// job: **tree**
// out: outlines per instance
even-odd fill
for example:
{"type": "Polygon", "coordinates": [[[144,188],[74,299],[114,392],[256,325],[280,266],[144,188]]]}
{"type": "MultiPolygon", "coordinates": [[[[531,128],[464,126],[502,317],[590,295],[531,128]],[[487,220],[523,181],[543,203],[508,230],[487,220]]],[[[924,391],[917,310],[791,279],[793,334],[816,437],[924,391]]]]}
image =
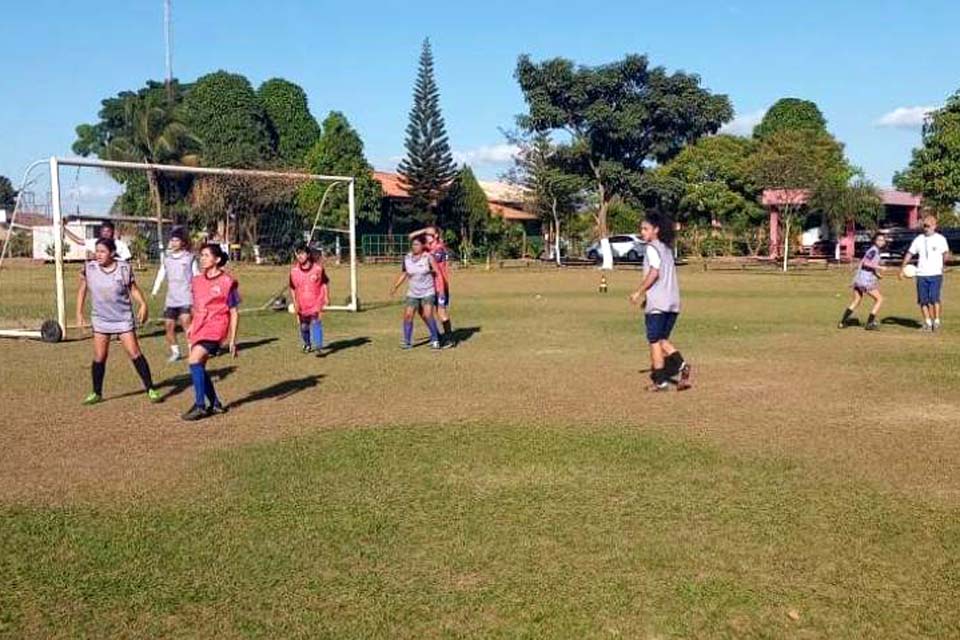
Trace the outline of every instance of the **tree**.
{"type": "MultiPolygon", "coordinates": [[[[807,204],[810,210],[820,213],[824,222],[833,232],[836,239],[842,235],[848,223],[859,224],[875,228],[884,210],[882,199],[876,187],[861,177],[851,182],[842,181],[842,175],[838,179],[821,181],[814,189],[807,204]]],[[[835,259],[840,260],[840,244],[838,241],[835,245],[835,259]]]]}
{"type": "Polygon", "coordinates": [[[942,210],[953,210],[960,201],[960,90],[948,99],[944,107],[931,113],[923,127],[921,147],[914,149],[908,168],[894,175],[894,184],[900,189],[923,195],[925,203],[942,210]]]}
{"type": "Polygon", "coordinates": [[[270,134],[270,124],[263,105],[247,79],[241,75],[220,71],[200,77],[185,95],[181,106],[183,121],[202,144],[202,156],[205,166],[240,168],[261,167],[273,161],[276,157],[270,134]]]}
{"type": "Polygon", "coordinates": [[[463,165],[450,186],[441,207],[444,225],[459,229],[461,259],[468,263],[476,250],[482,247],[490,247],[491,241],[503,233],[502,225],[497,222],[491,214],[489,202],[486,195],[469,166],[463,165]]]}
{"type": "MultiPolygon", "coordinates": [[[[373,169],[365,157],[363,142],[342,113],[333,111],[324,120],[320,138],[307,154],[305,160],[308,171],[319,174],[351,176],[355,177],[355,205],[358,220],[373,225],[379,223],[383,195],[381,185],[373,176],[373,169]]],[[[345,227],[348,220],[348,193],[345,185],[333,186],[311,182],[301,189],[298,200],[301,210],[312,221],[318,210],[325,190],[331,189],[323,206],[321,221],[325,226],[345,227]]]]}
{"type": "Polygon", "coordinates": [[[429,219],[434,215],[436,206],[443,197],[456,173],[439,102],[439,90],[434,78],[434,63],[429,38],[423,42],[419,63],[419,68],[414,91],[414,101],[406,131],[406,157],[401,161],[398,170],[411,198],[411,203],[415,210],[427,212],[429,219]]]}
{"type": "Polygon", "coordinates": [[[525,54],[519,58],[515,74],[528,107],[528,113],[517,117],[520,127],[528,132],[561,133],[569,140],[558,146],[558,162],[565,172],[589,180],[596,191],[597,205],[595,221],[604,251],[604,267],[612,268],[612,256],[608,243],[607,211],[614,198],[625,196],[640,189],[642,175],[653,162],[665,164],[685,147],[707,133],[714,133],[732,117],[732,108],[726,96],[713,94],[700,87],[700,77],[680,72],[669,74],[661,67],[650,68],[646,56],[630,55],[617,62],[595,67],[575,67],[573,62],[559,57],[536,64],[525,54]]]}
{"type": "Polygon", "coordinates": [[[753,134],[755,139],[764,139],[781,130],[806,130],[821,133],[826,133],[826,122],[821,111],[814,102],[795,98],[784,98],[779,100],[767,111],[762,120],[754,129],[753,134]]]}
{"type": "Polygon", "coordinates": [[[10,179],[0,174],[0,207],[8,205],[12,205],[16,202],[17,192],[14,188],[10,179]]]}
{"type": "Polygon", "coordinates": [[[525,208],[534,213],[546,224],[550,226],[553,244],[549,251],[559,267],[562,263],[561,250],[561,232],[567,220],[582,204],[582,193],[587,186],[580,176],[565,173],[556,163],[556,147],[546,133],[535,133],[530,139],[514,134],[507,135],[508,140],[520,149],[514,159],[514,166],[506,175],[507,180],[523,189],[525,208]]]}
{"type": "Polygon", "coordinates": [[[804,208],[809,197],[821,184],[834,183],[848,183],[854,172],[843,156],[843,146],[828,134],[804,129],[799,130],[783,129],[763,139],[750,161],[750,175],[759,188],[780,189],[782,197],[779,207],[784,227],[784,246],[783,269],[786,270],[789,250],[789,236],[792,219],[804,208]]]}
{"type": "Polygon", "coordinates": [[[291,167],[302,167],[306,153],[317,143],[321,134],[321,128],[309,110],[306,93],[301,87],[284,79],[274,78],[263,83],[256,92],[267,115],[274,138],[274,145],[280,160],[285,165],[291,167]]]}

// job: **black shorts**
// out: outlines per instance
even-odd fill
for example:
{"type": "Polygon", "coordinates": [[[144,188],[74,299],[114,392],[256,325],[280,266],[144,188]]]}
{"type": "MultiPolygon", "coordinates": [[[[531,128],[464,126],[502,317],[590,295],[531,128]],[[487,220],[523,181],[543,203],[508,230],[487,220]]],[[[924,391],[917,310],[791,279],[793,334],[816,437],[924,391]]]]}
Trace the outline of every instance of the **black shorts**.
{"type": "Polygon", "coordinates": [[[202,340],[191,345],[191,347],[196,346],[200,346],[207,352],[210,357],[214,357],[218,355],[222,347],[220,342],[209,340],[202,340]]]}
{"type": "Polygon", "coordinates": [[[182,307],[166,307],[163,312],[163,317],[168,320],[178,320],[182,316],[191,314],[193,308],[189,306],[184,306],[182,307]]]}

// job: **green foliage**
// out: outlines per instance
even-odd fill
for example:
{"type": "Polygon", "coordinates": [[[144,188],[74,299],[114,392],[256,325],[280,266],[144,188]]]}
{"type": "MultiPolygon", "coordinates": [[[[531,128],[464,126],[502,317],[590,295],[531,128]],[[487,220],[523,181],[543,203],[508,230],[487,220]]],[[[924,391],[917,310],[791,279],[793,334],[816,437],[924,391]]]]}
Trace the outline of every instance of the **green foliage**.
{"type": "Polygon", "coordinates": [[[15,203],[17,196],[17,192],[10,180],[7,176],[0,175],[0,207],[9,205],[12,209],[12,205],[15,203]]]}
{"type": "Polygon", "coordinates": [[[843,146],[828,134],[807,130],[780,130],[762,140],[747,165],[750,178],[758,188],[797,190],[812,190],[822,183],[831,181],[845,184],[855,173],[844,157],[843,146]]]}
{"type": "Polygon", "coordinates": [[[182,105],[183,121],[201,142],[203,163],[207,166],[240,168],[259,167],[275,161],[275,152],[270,134],[271,128],[266,112],[257,94],[245,76],[219,71],[199,78],[185,95],[182,105]]]}
{"type": "Polygon", "coordinates": [[[810,131],[818,133],[826,133],[826,122],[821,111],[814,102],[795,98],[784,98],[777,101],[767,112],[762,120],[754,129],[753,136],[757,139],[764,139],[779,131],[787,130],[798,131],[810,131]]]}
{"type": "Polygon", "coordinates": [[[442,199],[456,173],[439,102],[439,91],[434,76],[434,65],[431,47],[428,39],[423,42],[414,94],[414,101],[406,131],[406,156],[399,165],[398,171],[407,186],[414,211],[432,211],[442,199]]]}
{"type": "Polygon", "coordinates": [[[732,117],[732,109],[726,96],[713,94],[700,87],[700,77],[680,72],[669,74],[661,67],[650,68],[646,56],[630,55],[617,62],[594,67],[576,67],[572,61],[557,57],[537,64],[525,55],[520,57],[515,74],[528,107],[528,113],[520,116],[517,121],[524,130],[535,132],[564,132],[571,139],[557,147],[557,161],[566,173],[577,175],[595,185],[598,201],[597,226],[601,235],[606,235],[606,209],[615,197],[629,194],[641,188],[640,178],[652,161],[665,164],[688,144],[709,133],[715,133],[721,125],[732,117]]]}
{"type": "Polygon", "coordinates": [[[581,176],[565,172],[557,161],[557,148],[546,133],[538,132],[529,137],[511,134],[507,139],[519,149],[514,159],[514,165],[506,177],[507,181],[522,188],[525,200],[524,204],[526,209],[537,214],[540,219],[549,225],[561,224],[582,205],[584,191],[588,186],[581,176]]]}
{"type": "Polygon", "coordinates": [[[632,206],[622,201],[618,200],[611,203],[608,212],[608,225],[611,234],[622,234],[637,233],[640,225],[643,219],[643,212],[632,206]]]}
{"type": "MultiPolygon", "coordinates": [[[[313,174],[352,176],[356,178],[355,187],[357,220],[373,225],[380,221],[382,194],[381,184],[373,177],[373,169],[365,158],[363,142],[341,112],[331,112],[324,121],[320,138],[307,154],[305,159],[306,167],[313,174]]],[[[344,227],[348,221],[348,195],[346,185],[337,185],[331,189],[323,206],[321,222],[324,226],[344,227]]],[[[298,196],[298,203],[304,215],[312,221],[329,184],[311,182],[302,188],[298,196]]]]}
{"type": "Polygon", "coordinates": [[[810,210],[821,215],[825,223],[838,235],[842,232],[848,222],[852,221],[859,225],[875,228],[884,210],[882,200],[875,186],[862,178],[853,182],[825,181],[819,184],[812,193],[807,206],[810,210]]]}
{"type": "Polygon", "coordinates": [[[275,78],[265,82],[259,87],[257,94],[267,115],[275,141],[275,147],[280,160],[285,165],[291,167],[302,167],[306,154],[318,141],[321,134],[321,128],[309,110],[307,96],[302,87],[283,79],[275,78]]]}
{"type": "Polygon", "coordinates": [[[948,99],[944,107],[932,113],[923,127],[922,146],[913,150],[911,161],[907,169],[894,175],[894,184],[899,188],[913,193],[922,194],[926,202],[933,207],[945,211],[952,211],[960,202],[960,90],[948,99]]]}
{"type": "Polygon", "coordinates": [[[469,166],[464,165],[454,179],[440,208],[442,227],[460,229],[460,252],[464,260],[470,260],[476,252],[497,244],[505,230],[503,220],[492,215],[487,197],[469,166]]]}

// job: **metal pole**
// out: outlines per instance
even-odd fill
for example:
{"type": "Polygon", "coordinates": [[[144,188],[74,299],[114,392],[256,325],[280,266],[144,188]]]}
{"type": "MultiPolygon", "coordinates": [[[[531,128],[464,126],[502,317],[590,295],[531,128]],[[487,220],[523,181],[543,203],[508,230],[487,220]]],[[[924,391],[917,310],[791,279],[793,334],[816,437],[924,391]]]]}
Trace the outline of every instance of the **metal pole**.
{"type": "Polygon", "coordinates": [[[151,170],[162,172],[205,175],[229,175],[245,177],[256,177],[285,179],[334,181],[351,182],[355,178],[351,176],[342,176],[289,172],[282,172],[262,170],[252,170],[158,164],[102,160],[86,158],[58,158],[58,163],[63,166],[89,167],[111,169],[151,170]]]}
{"type": "Polygon", "coordinates": [[[164,27],[165,49],[166,85],[167,99],[171,104],[174,99],[172,88],[172,45],[171,22],[171,0],[165,0],[164,7],[164,27]]]}
{"type": "Polygon", "coordinates": [[[359,311],[358,292],[357,263],[356,238],[356,220],[355,197],[355,181],[351,179],[348,185],[349,226],[350,258],[350,268],[351,294],[350,311],[359,311]]]}
{"type": "Polygon", "coordinates": [[[59,175],[59,164],[57,158],[51,157],[49,163],[50,170],[51,190],[52,217],[54,237],[54,253],[57,307],[57,321],[63,334],[66,335],[64,278],[63,263],[63,231],[59,175]]]}

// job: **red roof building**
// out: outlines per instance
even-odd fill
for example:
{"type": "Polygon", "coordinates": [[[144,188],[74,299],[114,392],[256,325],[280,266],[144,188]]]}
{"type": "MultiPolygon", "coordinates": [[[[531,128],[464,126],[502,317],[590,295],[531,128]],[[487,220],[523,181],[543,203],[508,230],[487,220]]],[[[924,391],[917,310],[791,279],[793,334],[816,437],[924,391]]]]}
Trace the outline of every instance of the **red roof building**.
{"type": "MultiPolygon", "coordinates": [[[[519,222],[534,221],[538,219],[536,215],[524,210],[522,204],[522,192],[517,188],[504,183],[480,181],[480,185],[484,190],[489,203],[491,215],[501,217],[506,220],[519,222]]],[[[409,199],[409,195],[400,175],[394,173],[375,171],[374,178],[380,183],[386,199],[405,200],[409,199]]]]}

